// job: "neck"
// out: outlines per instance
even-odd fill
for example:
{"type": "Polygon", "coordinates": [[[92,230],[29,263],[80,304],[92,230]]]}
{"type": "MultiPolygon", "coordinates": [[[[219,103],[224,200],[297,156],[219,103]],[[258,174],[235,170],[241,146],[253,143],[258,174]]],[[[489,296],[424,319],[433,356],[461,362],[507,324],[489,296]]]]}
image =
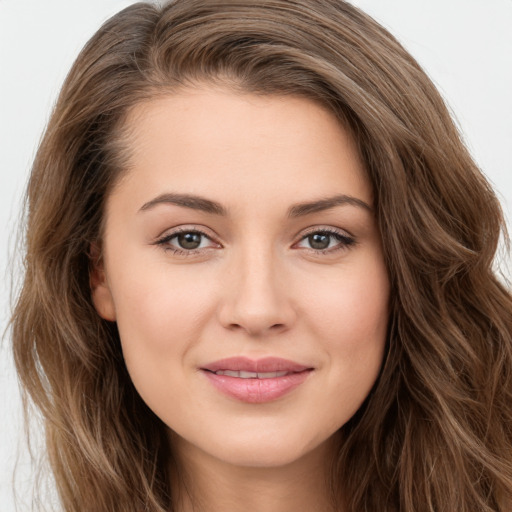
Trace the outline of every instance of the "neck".
{"type": "Polygon", "coordinates": [[[187,442],[182,440],[173,444],[176,460],[176,468],[173,472],[172,491],[175,498],[175,512],[238,512],[242,510],[250,512],[328,512],[338,510],[331,502],[328,479],[330,468],[331,455],[333,451],[332,443],[327,443],[291,463],[276,467],[253,467],[233,465],[212,457],[196,448],[188,446],[183,450],[178,446],[187,442]],[[179,456],[184,450],[187,454],[186,459],[179,456]]]}

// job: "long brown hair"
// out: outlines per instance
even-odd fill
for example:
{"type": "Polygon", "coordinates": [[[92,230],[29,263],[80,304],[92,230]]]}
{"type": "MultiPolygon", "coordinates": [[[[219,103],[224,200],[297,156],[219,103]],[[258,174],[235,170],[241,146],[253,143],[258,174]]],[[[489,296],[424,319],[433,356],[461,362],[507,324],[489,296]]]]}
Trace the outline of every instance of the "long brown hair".
{"type": "Polygon", "coordinates": [[[359,10],[342,0],[178,0],[159,7],[144,3],[134,4],[107,21],[82,50],[66,80],[34,162],[27,194],[25,275],[12,320],[15,360],[24,389],[43,414],[49,458],[63,509],[69,512],[172,511],[168,449],[164,426],[137,395],[124,366],[116,325],[100,319],[92,304],[89,285],[90,245],[101,239],[104,200],[127,164],[128,150],[122,124],[131,108],[141,101],[198,82],[221,82],[235,89],[259,94],[302,95],[327,106],[350,130],[358,144],[374,191],[376,217],[380,228],[392,289],[387,353],[379,379],[361,409],[341,430],[343,439],[332,472],[333,497],[349,511],[502,512],[512,510],[512,297],[491,270],[504,220],[497,199],[466,150],[439,94],[415,61],[385,29],[359,10]]]}

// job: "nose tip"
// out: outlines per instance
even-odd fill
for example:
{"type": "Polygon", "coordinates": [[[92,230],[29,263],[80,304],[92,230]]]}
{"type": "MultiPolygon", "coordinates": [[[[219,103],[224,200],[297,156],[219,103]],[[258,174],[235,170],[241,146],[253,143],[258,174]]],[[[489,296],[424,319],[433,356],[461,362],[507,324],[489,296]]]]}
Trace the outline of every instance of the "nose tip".
{"type": "Polygon", "coordinates": [[[225,298],[220,310],[220,321],[223,326],[232,331],[242,331],[251,336],[260,336],[279,333],[290,328],[295,319],[295,313],[288,295],[286,283],[275,277],[276,271],[271,267],[265,267],[263,272],[253,268],[242,273],[238,277],[234,274],[226,291],[225,298]]]}

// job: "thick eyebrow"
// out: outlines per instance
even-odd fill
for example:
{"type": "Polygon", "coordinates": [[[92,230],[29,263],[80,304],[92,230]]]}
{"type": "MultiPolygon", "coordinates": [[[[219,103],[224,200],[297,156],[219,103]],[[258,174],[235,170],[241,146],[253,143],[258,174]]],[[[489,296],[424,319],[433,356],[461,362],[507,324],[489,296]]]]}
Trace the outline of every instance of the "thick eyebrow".
{"type": "Polygon", "coordinates": [[[145,211],[151,209],[160,204],[172,204],[183,207],[202,211],[211,214],[220,215],[225,216],[226,212],[225,208],[216,202],[202,197],[189,194],[168,193],[164,193],[144,204],[139,211],[145,211]]]}
{"type": "MultiPolygon", "coordinates": [[[[220,204],[212,200],[202,197],[190,194],[164,193],[147,202],[141,207],[139,211],[145,211],[151,209],[160,204],[172,204],[183,207],[202,211],[206,213],[224,216],[227,214],[226,209],[220,204]]],[[[370,205],[358,198],[347,195],[338,195],[331,197],[317,200],[309,202],[296,204],[290,207],[288,211],[288,216],[293,218],[307,215],[331,209],[337,206],[348,205],[359,207],[371,212],[374,212],[370,205]]]]}
{"type": "Polygon", "coordinates": [[[349,205],[359,207],[371,212],[374,212],[371,206],[362,200],[352,196],[342,194],[310,202],[293,205],[288,211],[288,216],[293,218],[307,215],[331,209],[337,206],[344,205],[349,205]]]}

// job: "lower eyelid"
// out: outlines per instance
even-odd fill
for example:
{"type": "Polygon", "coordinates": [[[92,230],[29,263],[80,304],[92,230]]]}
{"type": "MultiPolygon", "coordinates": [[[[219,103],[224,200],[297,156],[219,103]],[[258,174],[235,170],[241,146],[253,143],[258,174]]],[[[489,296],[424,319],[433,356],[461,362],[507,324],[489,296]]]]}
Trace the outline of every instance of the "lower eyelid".
{"type": "MultiPolygon", "coordinates": [[[[188,229],[180,229],[174,232],[169,233],[157,239],[153,244],[161,246],[167,251],[182,255],[193,255],[211,249],[222,247],[220,243],[216,242],[213,237],[199,229],[194,228],[188,229]],[[209,241],[211,245],[204,247],[199,247],[195,249],[187,249],[172,245],[170,242],[181,234],[186,233],[197,233],[209,241]]],[[[302,242],[312,235],[320,233],[335,239],[338,243],[333,247],[328,247],[324,249],[316,249],[312,247],[300,247],[312,252],[321,254],[324,253],[334,252],[348,248],[356,243],[355,238],[350,235],[330,229],[322,229],[320,228],[309,232],[303,235],[294,245],[296,247],[302,242]]]]}

